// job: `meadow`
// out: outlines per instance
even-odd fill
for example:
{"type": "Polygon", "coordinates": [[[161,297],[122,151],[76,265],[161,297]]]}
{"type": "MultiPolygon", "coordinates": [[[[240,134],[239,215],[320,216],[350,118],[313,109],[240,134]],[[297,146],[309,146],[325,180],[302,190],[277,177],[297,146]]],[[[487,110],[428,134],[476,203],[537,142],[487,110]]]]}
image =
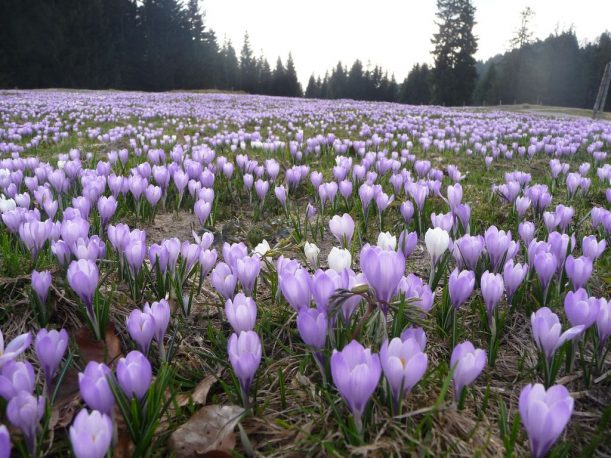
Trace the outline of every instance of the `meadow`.
{"type": "Polygon", "coordinates": [[[610,258],[611,210],[611,122],[566,114],[417,106],[344,100],[312,100],[214,93],[156,93],[43,90],[0,92],[0,419],[0,456],[179,456],[604,456],[611,453],[610,258]]]}

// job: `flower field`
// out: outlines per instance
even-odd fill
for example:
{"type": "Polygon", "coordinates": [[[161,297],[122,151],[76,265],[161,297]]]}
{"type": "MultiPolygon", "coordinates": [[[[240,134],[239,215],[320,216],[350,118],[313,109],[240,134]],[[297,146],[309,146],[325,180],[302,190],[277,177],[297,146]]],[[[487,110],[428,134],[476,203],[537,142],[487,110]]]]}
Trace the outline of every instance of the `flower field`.
{"type": "Polygon", "coordinates": [[[610,282],[611,122],[577,117],[338,100],[314,100],[226,94],[45,91],[0,91],[0,425],[0,456],[144,457],[159,456],[604,456],[611,453],[611,321],[610,282]]]}

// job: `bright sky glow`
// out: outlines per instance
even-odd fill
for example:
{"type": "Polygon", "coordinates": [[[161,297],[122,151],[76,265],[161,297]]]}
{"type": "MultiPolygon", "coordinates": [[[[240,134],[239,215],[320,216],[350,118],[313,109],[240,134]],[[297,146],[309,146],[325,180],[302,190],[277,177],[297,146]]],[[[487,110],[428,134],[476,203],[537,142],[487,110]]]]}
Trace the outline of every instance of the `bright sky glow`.
{"type": "MultiPolygon", "coordinates": [[[[430,38],[436,29],[434,24],[436,5],[434,0],[230,0],[203,0],[202,5],[206,13],[206,24],[214,30],[220,43],[226,38],[231,39],[239,55],[245,31],[249,32],[252,48],[258,56],[263,51],[273,67],[278,55],[285,61],[290,50],[294,56],[300,82],[305,86],[311,73],[321,74],[336,65],[339,59],[347,66],[359,57],[365,65],[380,65],[402,81],[413,64],[420,62],[432,63],[430,38]]],[[[485,59],[506,50],[510,39],[519,22],[519,14],[528,4],[535,12],[532,28],[537,38],[544,38],[556,30],[573,26],[580,41],[591,41],[611,26],[611,0],[475,0],[476,18],[475,34],[479,37],[478,59],[485,59]]]]}

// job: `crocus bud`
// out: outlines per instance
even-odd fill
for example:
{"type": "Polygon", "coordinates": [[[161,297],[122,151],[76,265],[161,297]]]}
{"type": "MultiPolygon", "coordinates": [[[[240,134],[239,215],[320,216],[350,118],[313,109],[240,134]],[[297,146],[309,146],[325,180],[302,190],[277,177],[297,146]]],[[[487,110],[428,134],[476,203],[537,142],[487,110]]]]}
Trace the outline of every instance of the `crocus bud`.
{"type": "Polygon", "coordinates": [[[425,235],[425,243],[428,251],[430,255],[433,267],[435,266],[441,257],[445,252],[448,248],[450,239],[448,232],[440,228],[436,228],[432,229],[428,229],[425,235]]]}
{"type": "Polygon", "coordinates": [[[0,372],[0,396],[1,396],[8,401],[17,395],[21,391],[25,391],[29,393],[33,393],[36,382],[36,377],[32,365],[27,361],[8,361],[2,368],[0,372]]]}
{"type": "Polygon", "coordinates": [[[318,267],[318,261],[320,250],[315,244],[306,241],[304,245],[304,252],[306,259],[310,265],[314,269],[318,267]]]}
{"type": "Polygon", "coordinates": [[[583,238],[582,243],[582,249],[583,255],[589,258],[594,261],[600,257],[604,251],[606,247],[606,240],[602,239],[599,243],[595,236],[591,235],[583,238]]]}
{"type": "Polygon", "coordinates": [[[11,450],[12,446],[10,440],[10,435],[6,426],[0,424],[0,458],[10,458],[11,454],[11,450]]]}
{"type": "Polygon", "coordinates": [[[90,413],[86,409],[82,409],[76,416],[69,432],[72,448],[76,458],[103,458],[106,454],[110,446],[113,435],[113,427],[111,419],[106,415],[95,410],[90,413]]]}
{"type": "Polygon", "coordinates": [[[380,350],[380,359],[382,368],[385,376],[391,388],[393,399],[397,402],[402,397],[407,395],[423,376],[426,371],[428,363],[427,355],[423,352],[420,344],[416,339],[409,337],[404,340],[396,337],[390,341],[386,340],[380,350]]]}
{"type": "Polygon", "coordinates": [[[225,299],[229,299],[233,297],[237,280],[230,267],[225,262],[219,262],[211,274],[211,281],[214,287],[225,299]]]}
{"type": "Polygon", "coordinates": [[[228,344],[228,352],[229,358],[236,376],[239,381],[244,394],[248,394],[253,379],[261,360],[262,352],[261,343],[258,335],[253,331],[242,331],[239,335],[235,333],[231,335],[228,344]]]}
{"type": "Polygon", "coordinates": [[[250,331],[254,329],[257,313],[257,308],[253,299],[240,292],[232,299],[227,299],[225,306],[225,312],[227,319],[236,333],[240,333],[242,331],[250,331]]]}
{"type": "Polygon", "coordinates": [[[449,275],[448,285],[449,297],[455,309],[457,309],[469,298],[473,291],[475,283],[475,276],[472,271],[464,270],[459,272],[457,268],[449,275]]]}
{"type": "Polygon", "coordinates": [[[99,411],[108,415],[112,413],[114,402],[114,398],[108,382],[108,378],[111,374],[110,369],[105,364],[92,361],[90,361],[85,368],[84,372],[78,373],[80,394],[85,403],[91,408],[99,411]]]}
{"type": "Polygon", "coordinates": [[[330,252],[327,259],[329,267],[339,273],[341,273],[343,270],[351,267],[352,257],[349,250],[333,247],[330,252]]]}
{"type": "Polygon", "coordinates": [[[452,352],[450,365],[454,370],[454,379],[455,395],[456,399],[460,398],[463,388],[471,384],[479,376],[486,364],[486,352],[482,349],[475,349],[473,345],[470,341],[466,341],[457,345],[452,352]]]}
{"type": "Polygon", "coordinates": [[[555,385],[546,390],[542,384],[529,384],[522,389],[519,400],[520,417],[528,435],[532,458],[544,458],[553,445],[557,441],[572,415],[574,401],[565,386],[555,385]]]}
{"type": "Polygon", "coordinates": [[[29,452],[33,455],[35,447],[37,434],[40,429],[40,422],[44,414],[45,408],[45,400],[43,396],[37,397],[25,391],[21,391],[9,401],[6,410],[6,415],[13,426],[22,430],[29,452]]]}
{"type": "Polygon", "coordinates": [[[99,276],[99,272],[97,266],[93,261],[85,259],[71,262],[67,272],[67,277],[70,287],[75,291],[87,308],[91,316],[93,312],[93,298],[98,284],[99,276]]]}
{"type": "Polygon", "coordinates": [[[259,274],[261,267],[261,262],[258,256],[246,256],[237,260],[236,263],[237,277],[245,292],[250,295],[253,293],[256,280],[259,274]]]}
{"type": "Polygon", "coordinates": [[[383,250],[392,250],[392,251],[396,250],[397,244],[397,238],[388,232],[380,232],[378,236],[377,242],[377,246],[383,250]]]}
{"type": "Polygon", "coordinates": [[[599,310],[596,321],[597,329],[601,347],[604,348],[605,345],[608,338],[611,333],[611,302],[603,298],[598,299],[599,306],[599,310]]]}
{"type": "Polygon", "coordinates": [[[583,325],[574,326],[561,334],[561,325],[558,316],[552,312],[549,308],[544,307],[539,309],[531,315],[531,322],[533,338],[540,351],[544,354],[547,361],[551,362],[555,352],[559,348],[567,341],[569,341],[579,336],[585,328],[583,325]]]}
{"type": "Polygon", "coordinates": [[[45,374],[47,385],[47,390],[50,390],[52,380],[62,360],[68,345],[69,338],[67,333],[63,328],[60,331],[54,330],[49,331],[43,328],[37,334],[35,340],[35,350],[41,366],[45,374]]]}
{"type": "Polygon", "coordinates": [[[484,302],[488,315],[489,322],[491,323],[495,308],[502,297],[504,289],[503,277],[499,274],[495,274],[485,271],[482,275],[480,283],[481,291],[484,302]]]}
{"type": "Polygon", "coordinates": [[[198,200],[194,205],[194,212],[198,219],[202,226],[208,218],[211,212],[212,207],[211,203],[203,200],[198,200]]]}
{"type": "Polygon", "coordinates": [[[15,338],[5,347],[4,344],[4,339],[1,329],[0,332],[0,369],[9,361],[13,360],[27,349],[31,343],[32,338],[30,332],[25,333],[20,335],[15,338]]]}
{"type": "Polygon", "coordinates": [[[581,288],[574,292],[570,290],[565,297],[564,302],[564,307],[565,313],[571,325],[574,326],[582,325],[586,328],[588,328],[594,324],[598,315],[600,308],[600,301],[595,298],[590,298],[585,290],[581,288]]]}
{"type": "Polygon", "coordinates": [[[170,307],[168,302],[164,299],[157,302],[153,302],[150,306],[147,302],[143,308],[144,313],[153,316],[155,327],[154,335],[153,336],[158,343],[162,343],[170,320],[170,307]]]}
{"type": "Polygon", "coordinates": [[[52,278],[50,273],[48,270],[40,272],[34,270],[32,273],[32,288],[36,293],[41,304],[45,305],[47,298],[49,289],[51,284],[52,278]]]}
{"type": "Polygon", "coordinates": [[[142,353],[147,354],[151,342],[156,330],[155,318],[150,314],[144,313],[139,309],[134,309],[127,318],[126,323],[128,332],[133,340],[137,343],[138,347],[142,353]]]}
{"type": "Polygon", "coordinates": [[[152,378],[152,368],[150,363],[146,357],[140,351],[132,351],[118,361],[116,372],[119,383],[123,391],[128,398],[135,397],[141,400],[148,390],[150,386],[152,378]]]}
{"type": "Polygon", "coordinates": [[[329,222],[329,227],[332,233],[341,244],[345,247],[349,246],[351,242],[354,231],[355,224],[351,216],[345,213],[341,217],[338,215],[333,216],[329,222]]]}
{"type": "Polygon", "coordinates": [[[370,349],[366,349],[354,339],[340,351],[334,349],[331,359],[331,371],[334,384],[347,404],[353,416],[358,430],[362,429],[361,418],[367,404],[378,384],[382,370],[379,356],[372,353],[370,349]]]}
{"type": "Polygon", "coordinates": [[[328,321],[326,312],[317,308],[302,307],[297,316],[297,327],[301,337],[305,344],[317,351],[322,350],[325,346],[328,327],[328,321]]]}
{"type": "Polygon", "coordinates": [[[300,267],[292,272],[282,273],[280,268],[278,269],[279,273],[279,285],[285,299],[294,310],[298,311],[303,307],[309,306],[311,295],[310,287],[311,279],[310,275],[306,269],[300,267]]]}
{"type": "Polygon", "coordinates": [[[367,244],[361,249],[360,260],[361,269],[367,280],[367,281],[374,291],[376,298],[385,312],[391,299],[394,295],[405,270],[405,259],[402,253],[393,251],[383,250],[378,247],[373,247],[367,244]]]}
{"type": "Polygon", "coordinates": [[[592,259],[586,256],[582,256],[575,258],[570,254],[566,259],[565,267],[567,275],[571,282],[575,291],[585,286],[592,273],[593,265],[592,259]]]}
{"type": "Polygon", "coordinates": [[[513,258],[505,263],[503,274],[503,279],[508,299],[510,302],[513,295],[523,281],[526,276],[528,272],[528,264],[514,264],[513,258]]]}
{"type": "Polygon", "coordinates": [[[418,240],[418,236],[416,232],[410,232],[407,230],[405,230],[400,233],[398,241],[398,249],[402,252],[405,259],[406,259],[411,255],[415,248],[417,244],[418,240]]]}

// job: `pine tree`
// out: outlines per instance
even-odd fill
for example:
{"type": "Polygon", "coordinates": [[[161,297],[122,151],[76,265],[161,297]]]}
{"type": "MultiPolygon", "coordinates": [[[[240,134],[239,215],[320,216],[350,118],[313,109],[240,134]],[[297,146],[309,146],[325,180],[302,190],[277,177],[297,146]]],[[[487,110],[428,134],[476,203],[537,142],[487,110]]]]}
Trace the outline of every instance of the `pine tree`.
{"type": "Polygon", "coordinates": [[[431,40],[434,45],[435,66],[433,72],[434,92],[434,99],[436,103],[447,105],[463,105],[469,103],[471,98],[477,76],[474,55],[477,50],[477,42],[472,30],[475,23],[474,18],[475,9],[472,5],[470,0],[437,0],[438,31],[431,40]]]}

